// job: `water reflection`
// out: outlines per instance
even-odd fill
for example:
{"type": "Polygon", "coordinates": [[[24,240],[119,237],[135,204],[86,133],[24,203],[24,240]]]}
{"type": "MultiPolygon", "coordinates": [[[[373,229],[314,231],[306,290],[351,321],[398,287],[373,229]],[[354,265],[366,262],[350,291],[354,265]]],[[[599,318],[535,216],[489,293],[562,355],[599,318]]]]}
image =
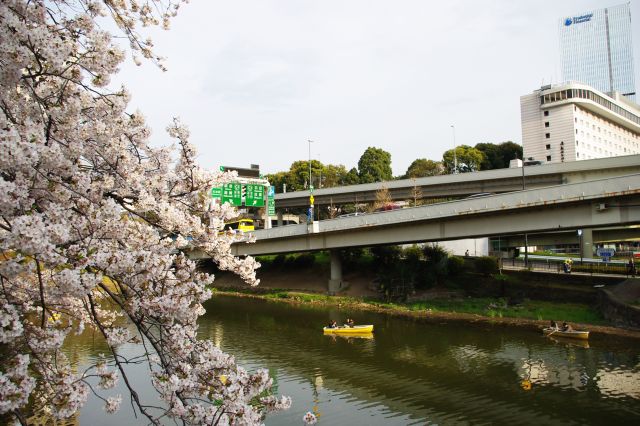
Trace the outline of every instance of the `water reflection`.
{"type": "MultiPolygon", "coordinates": [[[[640,424],[640,348],[637,341],[591,341],[590,347],[552,340],[536,333],[486,325],[416,321],[371,313],[280,304],[258,300],[216,296],[206,307],[208,311],[201,323],[201,337],[210,339],[224,350],[234,354],[240,364],[248,368],[268,367],[275,380],[275,392],[293,396],[294,404],[291,410],[267,418],[266,423],[272,425],[299,425],[305,412],[312,411],[320,418],[320,424],[371,424],[375,425],[444,424],[640,424]],[[348,317],[354,318],[357,323],[375,324],[375,334],[366,338],[322,334],[322,327],[330,319],[342,320],[348,317]]],[[[81,424],[146,424],[130,422],[131,413],[124,412],[115,417],[106,416],[98,402],[92,400],[81,416],[81,424]]],[[[107,350],[102,341],[84,333],[75,343],[74,354],[79,364],[107,350]]],[[[143,369],[131,373],[135,380],[144,380],[147,372],[143,369]]],[[[143,388],[145,398],[155,398],[150,388],[143,388]]]]}
{"type": "Polygon", "coordinates": [[[316,406],[329,424],[400,424],[433,422],[441,424],[454,423],[539,423],[541,418],[548,424],[597,423],[601,421],[640,419],[638,368],[636,361],[631,368],[622,359],[639,359],[640,348],[632,341],[611,351],[555,342],[534,333],[497,327],[417,322],[368,313],[328,311],[309,307],[294,307],[261,301],[219,298],[213,302],[207,321],[223,323],[228,336],[224,349],[234,352],[242,360],[259,366],[260,361],[278,369],[281,379],[280,391],[294,396],[294,407],[291,412],[267,421],[272,424],[285,424],[292,412],[300,415],[291,417],[292,424],[298,424],[303,413],[316,406]],[[330,318],[339,318],[354,317],[358,323],[374,323],[376,329],[373,340],[331,338],[321,333],[321,327],[330,318]],[[318,387],[316,377],[322,377],[322,386],[318,387]],[[528,381],[531,386],[525,390],[521,384],[528,381]],[[615,386],[622,378],[628,379],[620,386],[615,386]]]}

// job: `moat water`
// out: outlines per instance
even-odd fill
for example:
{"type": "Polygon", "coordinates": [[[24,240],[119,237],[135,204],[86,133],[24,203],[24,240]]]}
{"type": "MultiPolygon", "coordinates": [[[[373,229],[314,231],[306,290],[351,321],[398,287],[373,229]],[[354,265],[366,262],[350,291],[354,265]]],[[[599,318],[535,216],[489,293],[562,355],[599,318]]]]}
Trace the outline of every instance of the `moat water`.
{"type": "MultiPolygon", "coordinates": [[[[315,307],[307,305],[296,306],[254,299],[217,296],[206,305],[207,313],[201,321],[201,337],[211,339],[224,350],[235,355],[238,363],[251,370],[260,367],[267,367],[275,379],[275,392],[293,397],[291,410],[266,417],[266,425],[301,425],[304,412],[315,412],[321,425],[474,425],[489,424],[530,425],[640,424],[640,341],[615,338],[592,338],[588,343],[548,338],[534,331],[488,324],[415,320],[374,313],[315,307]],[[349,316],[361,324],[374,324],[373,338],[348,338],[324,335],[321,328],[332,319],[342,323],[349,316]]],[[[92,396],[79,416],[80,424],[101,425],[126,424],[146,424],[143,418],[133,419],[126,391],[120,379],[118,392],[124,395],[121,412],[108,416],[102,409],[102,402],[92,396]]],[[[73,353],[79,367],[107,350],[101,342],[86,336],[74,342],[73,353]]],[[[129,369],[131,378],[136,383],[146,382],[148,372],[141,366],[129,369]]],[[[148,401],[157,403],[157,398],[149,385],[142,385],[140,394],[148,401]]],[[[134,353],[137,348],[124,346],[121,350],[134,353]]]]}

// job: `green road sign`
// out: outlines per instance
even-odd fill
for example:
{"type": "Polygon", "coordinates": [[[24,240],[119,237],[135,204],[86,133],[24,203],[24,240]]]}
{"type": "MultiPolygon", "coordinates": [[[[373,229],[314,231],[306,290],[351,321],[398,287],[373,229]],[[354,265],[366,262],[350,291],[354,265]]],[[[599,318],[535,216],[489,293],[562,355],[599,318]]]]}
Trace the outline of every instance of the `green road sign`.
{"type": "Polygon", "coordinates": [[[275,215],[275,186],[270,186],[268,192],[267,196],[268,200],[268,210],[267,214],[270,216],[275,215]]]}
{"type": "Polygon", "coordinates": [[[264,207],[264,186],[257,184],[246,184],[246,191],[245,206],[250,207],[264,207]]]}
{"type": "Polygon", "coordinates": [[[222,192],[222,203],[228,202],[233,206],[242,206],[242,184],[238,183],[228,183],[223,185],[222,192]]]}
{"type": "Polygon", "coordinates": [[[222,188],[220,187],[213,187],[211,190],[211,197],[213,198],[220,199],[222,196],[222,188]]]}
{"type": "Polygon", "coordinates": [[[269,198],[268,201],[268,215],[271,216],[275,215],[276,214],[275,207],[275,199],[273,198],[269,198]]]}

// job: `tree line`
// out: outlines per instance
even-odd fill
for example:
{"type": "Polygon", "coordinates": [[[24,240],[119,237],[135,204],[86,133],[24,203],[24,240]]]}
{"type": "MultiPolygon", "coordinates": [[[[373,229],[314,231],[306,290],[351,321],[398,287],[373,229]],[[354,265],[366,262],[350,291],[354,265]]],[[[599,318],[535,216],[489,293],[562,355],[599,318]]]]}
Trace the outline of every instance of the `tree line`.
{"type": "Polygon", "coordinates": [[[450,174],[456,169],[458,173],[464,173],[485,170],[497,169],[509,167],[510,160],[517,158],[522,158],[522,147],[510,140],[499,144],[489,143],[478,143],[473,147],[466,145],[459,145],[453,149],[445,151],[441,161],[436,161],[424,158],[419,158],[413,161],[403,175],[394,177],[391,168],[391,154],[383,149],[372,147],[368,147],[359,159],[357,166],[348,170],[344,165],[324,164],[317,160],[311,160],[311,168],[307,160],[299,160],[292,163],[288,171],[280,171],[266,176],[269,181],[275,187],[277,192],[306,190],[311,184],[316,188],[322,188],[388,181],[396,179],[405,179],[450,174]],[[311,169],[311,180],[309,175],[311,169]]]}

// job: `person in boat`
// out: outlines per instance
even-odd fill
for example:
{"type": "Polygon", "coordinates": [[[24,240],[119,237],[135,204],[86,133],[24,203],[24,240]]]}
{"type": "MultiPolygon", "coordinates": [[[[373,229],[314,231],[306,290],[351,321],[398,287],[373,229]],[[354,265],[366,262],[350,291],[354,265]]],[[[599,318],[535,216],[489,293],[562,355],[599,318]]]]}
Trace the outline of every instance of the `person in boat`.
{"type": "Polygon", "coordinates": [[[562,327],[561,331],[565,332],[569,332],[573,331],[572,327],[567,323],[565,322],[564,321],[562,327]]]}
{"type": "Polygon", "coordinates": [[[552,329],[554,331],[560,330],[559,329],[557,322],[553,320],[551,320],[550,323],[550,329],[552,329]]]}
{"type": "Polygon", "coordinates": [[[346,325],[349,327],[353,328],[355,324],[353,319],[349,318],[346,321],[346,325]]]}
{"type": "Polygon", "coordinates": [[[328,326],[328,328],[337,328],[337,322],[334,320],[330,321],[330,322],[328,326]]]}

